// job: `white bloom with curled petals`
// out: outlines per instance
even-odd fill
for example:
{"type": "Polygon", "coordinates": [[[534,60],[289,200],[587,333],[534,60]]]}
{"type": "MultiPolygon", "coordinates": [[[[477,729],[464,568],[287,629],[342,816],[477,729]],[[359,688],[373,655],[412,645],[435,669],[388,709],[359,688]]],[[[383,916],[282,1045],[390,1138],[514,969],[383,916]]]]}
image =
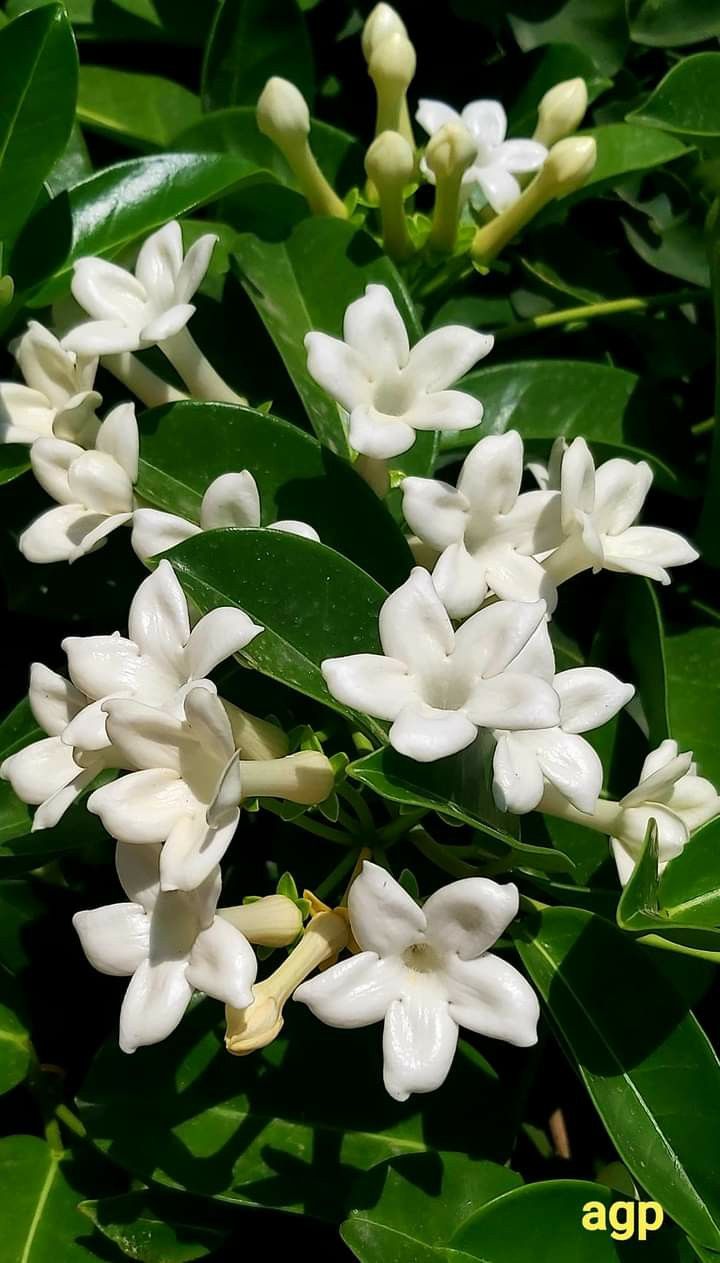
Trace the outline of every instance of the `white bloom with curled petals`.
{"type": "Polygon", "coordinates": [[[227,1004],[243,1008],[252,1002],[252,987],[258,969],[255,954],[241,931],[215,913],[221,886],[220,869],[213,867],[201,885],[193,892],[163,892],[159,881],[160,845],[135,847],[117,844],[116,869],[129,901],[76,913],[72,920],[88,961],[102,973],[131,977],[121,1007],[119,1041],[122,1051],[132,1053],[139,1047],[159,1043],[173,1032],[183,1017],[195,989],[227,1004]]]}
{"type": "MultiPolygon", "coordinates": [[[[469,190],[475,187],[480,189],[485,199],[496,212],[500,213],[514,203],[520,196],[521,186],[516,177],[537,171],[545,161],[548,151],[544,145],[535,140],[525,139],[506,139],[507,118],[501,103],[491,100],[479,100],[469,103],[460,113],[440,101],[421,99],[416,114],[417,121],[429,136],[433,135],[449,122],[460,123],[471,136],[476,147],[476,155],[471,165],[464,173],[462,183],[469,190]]],[[[424,166],[425,173],[431,179],[432,175],[424,166]]]]}
{"type": "Polygon", "coordinates": [[[64,439],[83,446],[92,446],[100,425],[95,413],[103,398],[93,389],[98,358],[84,356],[65,350],[53,334],[36,321],[30,321],[26,330],[10,347],[26,383],[0,382],[0,443],[16,443],[32,445],[40,437],[64,439]]]}
{"type": "Polygon", "coordinates": [[[93,449],[85,450],[77,444],[56,438],[40,438],[32,446],[30,456],[33,473],[43,488],[59,504],[35,519],[19,538],[19,548],[28,561],[39,563],[74,560],[98,548],[113,530],[131,520],[134,504],[133,487],[138,475],[139,439],[134,404],[120,404],[109,413],[100,427],[93,449]]]}
{"type": "Polygon", "coordinates": [[[72,291],[76,301],[93,319],[74,327],[63,339],[63,346],[70,350],[89,355],[107,355],[134,351],[164,342],[184,329],[196,308],[189,302],[204,279],[217,238],[213,233],[200,237],[184,255],[180,225],[175,220],[148,237],[139,252],[134,273],[101,258],[81,258],[74,265],[72,291]]]}
{"type": "Polygon", "coordinates": [[[622,798],[612,830],[611,846],[621,883],[627,883],[640,856],[650,820],[655,820],[658,832],[659,872],[663,871],[669,861],[681,852],[693,831],[720,814],[720,797],[710,781],[699,776],[691,752],[679,753],[677,742],[667,738],[646,757],[637,786],[622,798]]]}
{"type": "Polygon", "coordinates": [[[461,391],[447,389],[492,349],[493,337],[458,325],[442,327],[426,335],[410,350],[406,327],[389,290],[383,285],[369,284],[363,296],[350,304],[345,313],[342,340],[314,330],[305,336],[309,373],[349,415],[349,440],[354,450],[375,459],[387,459],[400,455],[414,444],[416,431],[468,429],[479,424],[483,414],[482,403],[461,391]]]}
{"type": "Polygon", "coordinates": [[[444,1083],[453,1061],[460,1027],[524,1048],[536,1044],[539,1007],[534,990],[515,968],[489,951],[518,913],[518,888],[483,878],[467,878],[442,887],[420,908],[387,871],[365,860],[362,871],[349,890],[348,909],[353,935],[361,950],[298,987],[293,998],[304,1003],[327,1025],[351,1029],[383,1021],[384,1084],[393,1099],[404,1102],[411,1094],[434,1091],[444,1083]]]}
{"type": "Polygon", "coordinates": [[[697,559],[699,554],[681,535],[663,528],[634,525],[651,486],[653,474],[647,461],[631,462],[622,458],[613,458],[596,469],[589,449],[584,439],[576,438],[563,455],[560,477],[562,527],[567,539],[545,563],[546,569],[558,583],[588,568],[640,574],[665,584],[671,582],[666,567],[687,564],[697,559]]]}
{"type": "MultiPolygon", "coordinates": [[[[137,555],[144,560],[168,549],[204,531],[225,527],[256,528],[261,526],[261,506],[257,485],[251,473],[246,470],[237,473],[231,472],[221,475],[210,483],[201,500],[198,525],[180,516],[154,509],[142,508],[135,511],[132,529],[132,546],[137,555]]],[[[320,538],[314,528],[303,522],[294,520],[281,520],[271,524],[269,528],[303,536],[318,542],[320,538]]]]}
{"type": "Polygon", "coordinates": [[[553,649],[546,624],[541,624],[526,647],[508,668],[508,672],[523,671],[547,680],[552,684],[560,703],[559,724],[547,729],[511,732],[499,730],[494,733],[497,741],[493,762],[493,793],[500,810],[521,814],[534,810],[540,802],[547,784],[551,785],[580,811],[591,813],[595,808],[602,785],[603,769],[597,753],[581,734],[599,727],[610,720],[634,696],[634,688],[603,669],[590,667],[573,668],[556,674],[553,649]]]}
{"type": "Polygon", "coordinates": [[[411,530],[426,545],[441,553],[433,569],[433,582],[450,615],[459,620],[478,610],[490,590],[502,599],[534,602],[544,598],[552,609],[555,602],[554,586],[535,556],[555,548],[563,540],[560,525],[560,495],[556,492],[539,490],[520,494],[523,466],[523,442],[518,432],[510,431],[501,435],[490,435],[480,440],[467,455],[455,488],[437,479],[410,477],[402,482],[404,516],[411,530]]]}
{"type": "Polygon", "coordinates": [[[320,666],[331,694],[344,704],[383,720],[392,720],[389,741],[398,752],[420,762],[430,762],[461,751],[473,742],[480,728],[528,729],[549,727],[558,723],[558,698],[549,682],[523,672],[509,673],[506,669],[522,650],[545,616],[545,603],[499,602],[480,611],[455,631],[428,572],[416,566],[405,584],[388,597],[380,610],[379,631],[383,654],[358,654],[326,660],[320,666]]]}

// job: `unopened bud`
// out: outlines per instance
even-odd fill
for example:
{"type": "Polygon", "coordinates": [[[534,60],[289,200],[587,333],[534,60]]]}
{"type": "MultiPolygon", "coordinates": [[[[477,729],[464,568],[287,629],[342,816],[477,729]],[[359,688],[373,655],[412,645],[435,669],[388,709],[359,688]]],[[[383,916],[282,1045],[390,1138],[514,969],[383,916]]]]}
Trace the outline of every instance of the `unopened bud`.
{"type": "Polygon", "coordinates": [[[246,760],[264,760],[280,758],[288,754],[288,738],[281,728],[271,722],[259,718],[224,700],[223,704],[231,724],[235,749],[239,751],[240,757],[246,760]]]}
{"type": "Polygon", "coordinates": [[[287,140],[305,139],[310,133],[310,115],[308,105],[299,89],[288,80],[278,77],[272,77],[267,82],[258,100],[256,112],[257,123],[260,131],[267,136],[281,149],[287,140]]]}
{"type": "Polygon", "coordinates": [[[415,163],[413,149],[398,131],[382,131],[366,152],[365,168],[380,206],[384,247],[387,254],[397,260],[407,259],[413,252],[413,246],[409,235],[404,206],[404,188],[413,178],[415,163]]]}
{"type": "Polygon", "coordinates": [[[416,56],[414,47],[406,35],[398,31],[384,39],[374,47],[369,63],[369,73],[379,91],[381,87],[391,87],[396,90],[406,91],[414,76],[416,68],[416,56]]]}
{"type": "Polygon", "coordinates": [[[558,141],[573,134],[580,125],[588,106],[588,95],[586,83],[581,77],[558,83],[543,96],[538,107],[538,120],[533,139],[549,148],[558,141]]]}
{"type": "Polygon", "coordinates": [[[466,128],[460,122],[449,122],[440,128],[431,138],[426,149],[425,158],[428,167],[435,177],[435,202],[432,226],[428,242],[431,248],[441,252],[451,253],[455,245],[461,209],[461,189],[463,176],[477,155],[477,145],[466,128]]]}
{"type": "Polygon", "coordinates": [[[219,909],[217,914],[240,930],[251,944],[273,948],[287,946],[293,943],[301,932],[303,924],[302,912],[295,902],[280,893],[255,900],[250,903],[231,908],[219,909]]]}
{"type": "Polygon", "coordinates": [[[303,805],[313,805],[324,801],[333,790],[335,779],[333,768],[326,756],[318,751],[303,751],[282,758],[269,760],[242,761],[238,763],[243,797],[275,797],[303,805]]]}
{"type": "Polygon", "coordinates": [[[385,3],[378,3],[371,12],[365,22],[362,33],[362,50],[365,58],[368,63],[373,53],[380,43],[391,35],[400,34],[407,37],[407,28],[397,12],[389,5],[385,3]]]}
{"type": "Polygon", "coordinates": [[[597,147],[595,138],[576,136],[564,139],[556,143],[552,148],[541,171],[541,175],[544,181],[553,181],[556,187],[553,195],[564,195],[580,187],[592,172],[597,162],[597,147]]]}

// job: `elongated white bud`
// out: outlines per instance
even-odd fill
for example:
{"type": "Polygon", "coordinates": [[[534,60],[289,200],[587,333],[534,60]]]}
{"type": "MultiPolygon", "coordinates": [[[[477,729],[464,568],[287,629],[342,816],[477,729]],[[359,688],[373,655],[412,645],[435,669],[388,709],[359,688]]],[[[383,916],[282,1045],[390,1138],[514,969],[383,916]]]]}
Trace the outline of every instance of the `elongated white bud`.
{"type": "Polygon", "coordinates": [[[391,35],[400,34],[407,37],[407,28],[397,12],[389,5],[385,3],[378,3],[372,10],[365,22],[362,33],[362,50],[365,58],[368,63],[373,53],[380,43],[391,35]]]}
{"type": "Polygon", "coordinates": [[[432,227],[428,243],[433,248],[439,251],[451,253],[455,245],[459,220],[462,178],[464,173],[472,163],[477,153],[477,146],[467,129],[461,123],[449,122],[439,129],[431,138],[426,149],[425,161],[435,177],[435,202],[432,227]]]}
{"type": "Polygon", "coordinates": [[[588,94],[586,82],[580,77],[558,83],[543,96],[538,107],[538,120],[533,138],[549,148],[558,141],[573,134],[579,126],[586,112],[588,103],[588,94]]]}
{"type": "Polygon", "coordinates": [[[222,701],[231,725],[235,746],[244,760],[267,760],[278,759],[288,754],[288,740],[286,734],[276,725],[253,715],[226,701],[222,701]]]}
{"type": "Polygon", "coordinates": [[[310,148],[309,137],[311,123],[308,105],[299,90],[290,82],[279,77],[271,77],[265,86],[257,103],[256,117],[259,130],[271,140],[283,154],[314,214],[347,218],[347,210],[322,173],[310,148]]]}
{"type": "Polygon", "coordinates": [[[561,140],[553,146],[544,165],[539,174],[552,197],[564,196],[582,186],[595,167],[597,159],[597,146],[594,138],[576,136],[561,140]]]}
{"type": "Polygon", "coordinates": [[[404,189],[412,179],[415,165],[414,150],[398,131],[383,131],[373,142],[366,153],[365,168],[379,202],[382,222],[383,241],[386,252],[393,258],[402,260],[413,254],[413,246],[408,231],[404,208],[404,189]]]}
{"type": "Polygon", "coordinates": [[[302,930],[303,921],[301,909],[290,899],[283,895],[276,894],[257,899],[250,903],[230,908],[219,909],[217,914],[240,930],[252,944],[273,948],[288,946],[294,942],[302,930]]]}
{"type": "Polygon", "coordinates": [[[414,47],[405,34],[398,31],[383,39],[375,45],[368,63],[368,70],[375,86],[377,98],[376,137],[385,131],[398,131],[414,149],[414,139],[407,106],[406,93],[415,73],[416,57],[414,47]]]}
{"type": "Polygon", "coordinates": [[[256,797],[276,797],[304,805],[311,805],[324,801],[332,791],[334,784],[334,772],[329,760],[320,751],[303,751],[283,758],[268,760],[242,761],[238,762],[243,798],[256,797]]]}

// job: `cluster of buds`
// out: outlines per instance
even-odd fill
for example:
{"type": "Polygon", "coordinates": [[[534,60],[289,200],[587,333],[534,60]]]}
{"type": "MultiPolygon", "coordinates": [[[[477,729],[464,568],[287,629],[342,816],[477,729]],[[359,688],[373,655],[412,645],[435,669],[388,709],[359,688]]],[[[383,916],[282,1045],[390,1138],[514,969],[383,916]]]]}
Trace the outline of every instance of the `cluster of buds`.
{"type": "Polygon", "coordinates": [[[408,92],[416,71],[416,54],[404,23],[392,6],[379,2],[368,16],[362,31],[362,49],[376,94],[375,136],[365,155],[367,181],[363,198],[341,200],[320,169],[309,144],[311,123],[308,105],[294,84],[276,77],[269,80],[257,103],[257,126],[282,152],[313,213],[347,218],[353,205],[377,210],[384,249],[396,261],[406,261],[421,250],[433,257],[468,249],[475,264],[486,266],[548,204],[575,191],[589,178],[597,158],[594,138],[575,135],[588,106],[587,84],[580,77],[558,83],[541,98],[534,137],[506,139],[507,117],[499,101],[474,100],[459,113],[440,101],[421,100],[414,118],[429,137],[424,153],[418,150],[408,104],[408,92]],[[422,178],[434,185],[434,207],[429,221],[407,215],[408,202],[422,178]]]}

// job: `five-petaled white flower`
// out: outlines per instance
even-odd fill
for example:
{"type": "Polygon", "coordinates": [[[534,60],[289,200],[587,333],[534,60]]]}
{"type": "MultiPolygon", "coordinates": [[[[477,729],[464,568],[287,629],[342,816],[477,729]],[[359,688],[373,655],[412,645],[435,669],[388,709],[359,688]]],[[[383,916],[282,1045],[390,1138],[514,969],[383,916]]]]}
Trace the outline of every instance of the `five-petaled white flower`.
{"type": "Polygon", "coordinates": [[[473,743],[479,728],[529,729],[550,727],[558,723],[559,702],[549,682],[524,672],[508,673],[507,668],[524,647],[545,616],[545,603],[499,602],[480,611],[455,631],[428,572],[416,566],[407,581],[386,599],[379,614],[379,632],[384,655],[364,653],[326,660],[320,665],[330,692],[344,704],[392,723],[388,740],[397,751],[423,763],[456,753],[473,743]]]}
{"type": "Polygon", "coordinates": [[[545,563],[548,573],[559,583],[586,569],[626,572],[643,575],[669,585],[671,579],[664,567],[687,564],[697,559],[698,553],[681,535],[663,528],[633,525],[642,508],[654,476],[647,461],[634,462],[615,457],[596,469],[589,449],[584,439],[576,437],[563,455],[560,477],[562,528],[567,538],[545,563]]]}
{"type": "Polygon", "coordinates": [[[415,117],[430,137],[449,122],[461,123],[470,134],[477,148],[477,154],[472,164],[463,175],[463,185],[469,188],[479,186],[486,200],[498,214],[514,203],[521,194],[521,186],[515,176],[537,171],[545,161],[548,152],[545,146],[536,141],[528,139],[506,139],[507,117],[501,104],[493,100],[478,100],[470,103],[459,113],[447,104],[435,100],[421,99],[415,117]]]}
{"type": "Polygon", "coordinates": [[[74,297],[92,319],[73,328],[63,339],[63,347],[88,355],[107,355],[137,350],[166,341],[184,329],[196,309],[189,301],[203,281],[217,237],[213,234],[204,235],[193,244],[184,256],[181,230],[178,222],[171,222],[147,238],[138,255],[134,273],[98,257],[81,258],[75,263],[72,290],[74,297]]]}
{"type": "Polygon", "coordinates": [[[543,598],[552,609],[556,600],[554,586],[535,556],[554,549],[563,540],[560,525],[560,495],[556,492],[539,490],[520,494],[523,466],[523,442],[518,432],[510,431],[502,435],[490,435],[480,440],[466,457],[456,488],[436,479],[409,477],[402,482],[404,516],[410,528],[423,543],[441,553],[433,569],[433,582],[452,618],[461,619],[478,610],[490,590],[503,599],[533,602],[543,598]]]}
{"type": "Polygon", "coordinates": [[[192,892],[162,892],[159,881],[160,845],[133,847],[119,844],[116,851],[116,868],[129,901],[76,913],[72,920],[87,958],[98,971],[115,976],[131,976],[121,1007],[119,1042],[123,1052],[132,1053],[139,1047],[159,1042],[171,1034],[183,1017],[195,989],[240,1009],[252,1003],[252,987],[257,971],[257,959],[242,931],[215,914],[221,886],[220,869],[212,868],[201,885],[192,892]]]}
{"type": "Polygon", "coordinates": [[[679,753],[677,742],[667,738],[646,757],[637,786],[622,798],[612,829],[611,846],[621,883],[627,883],[640,856],[650,820],[655,820],[658,832],[659,872],[663,871],[669,861],[681,852],[693,831],[720,814],[720,797],[710,781],[699,776],[691,752],[679,753]]]}
{"type": "Polygon", "coordinates": [[[99,547],[113,530],[131,520],[134,503],[133,486],[138,476],[139,440],[134,404],[120,404],[110,412],[100,427],[94,447],[86,451],[76,443],[54,438],[38,438],[31,447],[30,456],[33,473],[43,488],[59,504],[35,519],[19,538],[19,548],[28,561],[39,563],[75,560],[99,547]]]}
{"type": "Polygon", "coordinates": [[[18,443],[32,445],[39,437],[53,437],[70,441],[83,446],[92,446],[100,425],[95,413],[103,398],[93,389],[98,362],[96,358],[78,355],[64,349],[53,334],[36,321],[30,321],[26,332],[10,345],[26,384],[11,382],[0,382],[0,443],[18,443]]]}
{"type": "Polygon", "coordinates": [[[412,1094],[433,1091],[443,1084],[452,1064],[460,1027],[525,1048],[537,1042],[538,998],[524,977],[512,966],[489,951],[518,912],[518,890],[513,884],[502,885],[485,878],[467,878],[444,886],[419,907],[388,872],[366,860],[348,895],[348,909],[353,935],[361,951],[300,985],[293,995],[326,1024],[344,1028],[356,1028],[383,1021],[384,1082],[389,1095],[402,1102],[412,1094]]]}
{"type": "Polygon", "coordinates": [[[309,374],[349,413],[349,442],[358,452],[375,459],[389,459],[405,452],[414,444],[416,431],[457,430],[478,426],[483,414],[482,404],[470,395],[448,388],[492,349],[493,337],[459,325],[444,326],[431,332],[410,349],[406,327],[389,290],[383,285],[368,284],[364,296],[350,304],[344,315],[343,340],[315,331],[305,335],[309,374]]]}
{"type": "MultiPolygon", "coordinates": [[[[256,528],[261,526],[261,507],[257,485],[251,473],[245,470],[240,472],[223,474],[210,483],[202,498],[199,514],[200,526],[180,516],[154,509],[142,508],[135,511],[132,530],[132,547],[141,560],[152,557],[202,532],[222,527],[256,528]]],[[[300,535],[318,542],[319,537],[316,531],[306,523],[294,520],[281,520],[271,524],[272,529],[300,535]]]]}
{"type": "Polygon", "coordinates": [[[508,672],[523,671],[547,680],[560,698],[560,717],[557,726],[534,731],[495,731],[497,742],[493,760],[493,792],[500,810],[522,814],[535,809],[540,802],[548,782],[579,810],[588,813],[594,811],[602,785],[603,769],[598,754],[581,735],[606,723],[632,698],[635,690],[604,669],[589,667],[572,668],[556,674],[553,649],[546,624],[541,624],[525,648],[508,668],[508,672]]]}

